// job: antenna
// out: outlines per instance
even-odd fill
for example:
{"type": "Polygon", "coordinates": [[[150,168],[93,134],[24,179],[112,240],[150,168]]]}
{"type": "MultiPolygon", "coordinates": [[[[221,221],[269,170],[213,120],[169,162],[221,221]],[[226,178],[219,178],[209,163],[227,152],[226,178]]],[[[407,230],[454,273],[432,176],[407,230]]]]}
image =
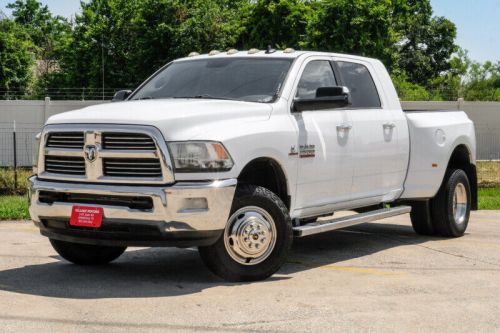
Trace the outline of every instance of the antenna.
{"type": "Polygon", "coordinates": [[[265,54],[270,54],[276,52],[276,50],[272,48],[270,44],[267,46],[266,52],[265,50],[265,54]]]}

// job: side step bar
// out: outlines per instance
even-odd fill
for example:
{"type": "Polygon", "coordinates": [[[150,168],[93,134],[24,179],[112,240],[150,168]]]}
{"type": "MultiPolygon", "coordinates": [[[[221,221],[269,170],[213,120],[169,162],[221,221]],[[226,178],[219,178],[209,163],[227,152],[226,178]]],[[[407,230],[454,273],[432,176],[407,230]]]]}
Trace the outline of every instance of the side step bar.
{"type": "Polygon", "coordinates": [[[294,236],[297,237],[302,237],[334,230],[373,221],[404,214],[411,212],[411,206],[398,206],[391,208],[385,208],[368,212],[358,214],[354,215],[331,219],[332,220],[321,221],[296,227],[293,228],[294,236]]]}

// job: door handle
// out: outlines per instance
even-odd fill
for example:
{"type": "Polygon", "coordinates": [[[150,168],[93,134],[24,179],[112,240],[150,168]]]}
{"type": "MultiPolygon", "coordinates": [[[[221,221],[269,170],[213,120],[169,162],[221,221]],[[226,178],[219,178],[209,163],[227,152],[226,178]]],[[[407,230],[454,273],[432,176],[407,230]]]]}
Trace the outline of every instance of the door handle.
{"type": "Polygon", "coordinates": [[[384,129],[392,129],[396,127],[396,124],[392,122],[388,122],[390,123],[384,123],[383,126],[384,129]]]}
{"type": "Polygon", "coordinates": [[[352,129],[352,125],[350,124],[340,124],[342,125],[337,125],[336,127],[338,131],[348,131],[352,129]]]}

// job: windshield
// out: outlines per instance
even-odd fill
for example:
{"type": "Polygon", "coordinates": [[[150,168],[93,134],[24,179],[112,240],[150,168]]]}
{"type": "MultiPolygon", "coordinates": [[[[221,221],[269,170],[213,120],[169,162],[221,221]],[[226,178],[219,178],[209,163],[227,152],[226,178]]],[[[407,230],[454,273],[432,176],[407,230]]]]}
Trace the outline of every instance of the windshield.
{"type": "Polygon", "coordinates": [[[192,98],[227,99],[254,102],[273,102],[292,63],[292,59],[274,58],[218,58],[173,62],[157,74],[134,94],[131,99],[192,98]]]}

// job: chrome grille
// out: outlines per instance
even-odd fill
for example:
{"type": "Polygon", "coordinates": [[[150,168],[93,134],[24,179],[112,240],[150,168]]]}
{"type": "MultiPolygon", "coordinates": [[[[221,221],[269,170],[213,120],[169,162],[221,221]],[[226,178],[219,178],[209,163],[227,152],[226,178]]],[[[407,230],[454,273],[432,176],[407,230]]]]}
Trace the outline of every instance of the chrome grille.
{"type": "Polygon", "coordinates": [[[82,149],[84,145],[84,132],[58,132],[49,134],[46,145],[46,147],[55,148],[63,148],[78,149],[82,149]]]}
{"type": "Polygon", "coordinates": [[[165,184],[175,182],[171,160],[166,143],[160,131],[153,126],[131,125],[94,124],[53,124],[45,127],[42,133],[38,166],[38,175],[41,179],[62,180],[97,183],[136,184],[165,184]]]}
{"type": "Polygon", "coordinates": [[[67,175],[72,175],[85,176],[85,161],[83,157],[56,156],[45,156],[45,171],[52,173],[67,175]]]}
{"type": "Polygon", "coordinates": [[[154,178],[161,177],[162,175],[161,165],[159,159],[119,158],[103,158],[103,173],[105,176],[135,178],[140,177],[154,178]]]}
{"type": "Polygon", "coordinates": [[[153,140],[149,135],[138,133],[103,133],[102,136],[103,136],[102,141],[103,149],[118,150],[155,150],[156,148],[155,144],[153,140]]]}

